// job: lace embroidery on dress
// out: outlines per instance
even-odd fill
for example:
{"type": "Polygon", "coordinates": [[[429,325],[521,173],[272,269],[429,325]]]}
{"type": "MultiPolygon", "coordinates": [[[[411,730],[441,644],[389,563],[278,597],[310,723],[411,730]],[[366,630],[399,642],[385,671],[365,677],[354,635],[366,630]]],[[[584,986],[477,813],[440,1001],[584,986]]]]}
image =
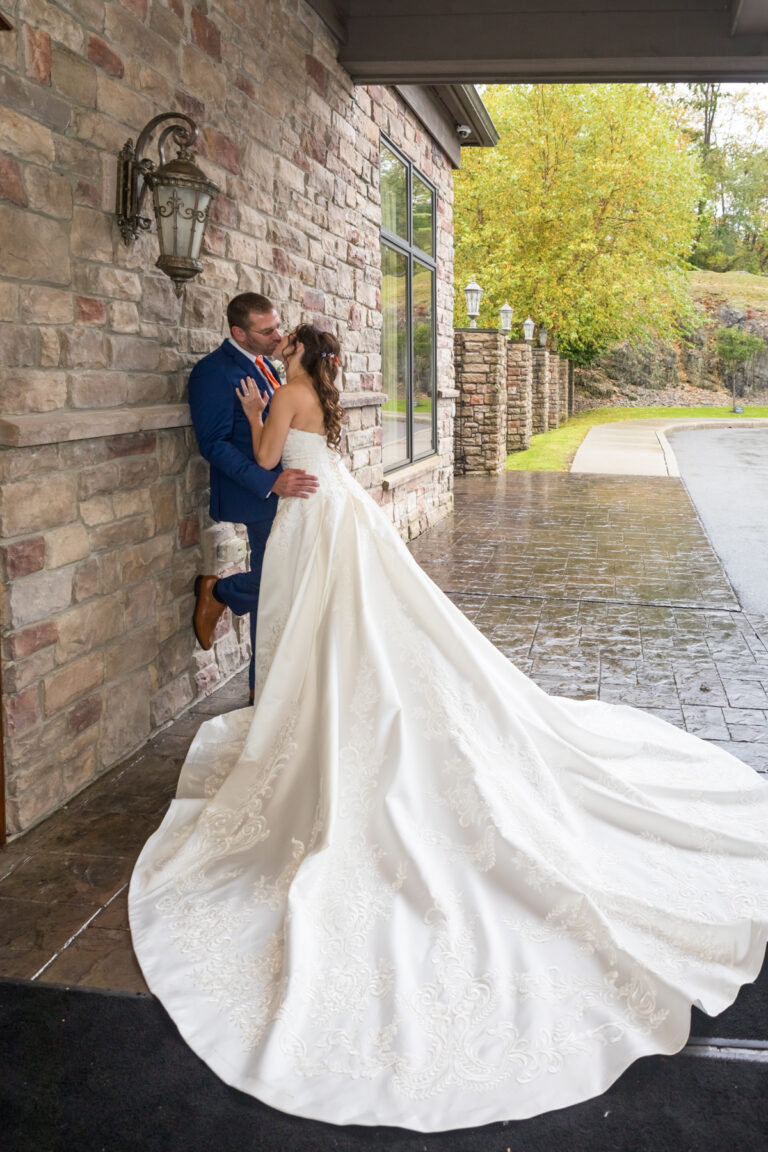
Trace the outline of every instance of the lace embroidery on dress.
{"type": "Polygon", "coordinates": [[[465,1114],[498,1120],[572,1102],[604,1088],[636,1055],[679,1047],[693,998],[725,1004],[734,970],[748,978],[768,921],[768,796],[764,785],[722,752],[632,709],[551,699],[510,665],[420,573],[398,535],[319,436],[291,429],[284,462],[320,476],[320,490],[308,500],[281,500],[265,556],[265,617],[259,621],[256,708],[217,721],[194,745],[169,822],[143,852],[131,898],[139,956],[153,972],[150,986],[174,1005],[182,995],[205,1019],[194,1044],[214,1064],[221,1052],[229,1080],[281,1107],[294,1100],[303,1114],[380,1123],[379,1101],[387,1100],[389,1122],[454,1128],[465,1114]]]}

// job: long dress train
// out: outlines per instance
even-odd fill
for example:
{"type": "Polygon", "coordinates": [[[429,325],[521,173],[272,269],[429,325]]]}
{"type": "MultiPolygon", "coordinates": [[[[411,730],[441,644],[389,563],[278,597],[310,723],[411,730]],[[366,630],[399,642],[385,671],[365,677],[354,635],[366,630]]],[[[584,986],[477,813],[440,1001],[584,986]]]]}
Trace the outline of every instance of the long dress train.
{"type": "Polygon", "coordinates": [[[719,1014],[760,971],[768,935],[768,788],[755,772],[725,752],[634,708],[549,697],[502,656],[420,570],[385,517],[319,435],[290,430],[283,460],[320,476],[320,492],[308,500],[281,500],[264,563],[258,630],[256,706],[206,721],[193,742],[167,817],[143,849],[130,886],[131,927],[140,967],[188,1043],[223,1080],[286,1112],[336,1123],[387,1124],[430,1132],[529,1116],[599,1095],[633,1060],[650,1053],[673,1053],[687,1041],[692,1003],[719,1014]]]}

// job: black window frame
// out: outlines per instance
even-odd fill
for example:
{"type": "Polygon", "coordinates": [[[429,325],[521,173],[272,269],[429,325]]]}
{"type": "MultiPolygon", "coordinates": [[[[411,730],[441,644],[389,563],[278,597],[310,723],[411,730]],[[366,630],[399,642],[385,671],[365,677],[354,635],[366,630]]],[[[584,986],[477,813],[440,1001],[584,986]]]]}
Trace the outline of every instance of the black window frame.
{"type": "Polygon", "coordinates": [[[383,196],[382,201],[382,222],[380,230],[380,245],[389,247],[407,259],[406,310],[408,327],[406,380],[406,457],[385,467],[385,474],[436,454],[437,450],[437,211],[438,196],[437,188],[411,160],[382,133],[380,137],[380,157],[382,146],[390,150],[406,169],[407,240],[385,228],[383,222],[383,196]],[[414,431],[413,414],[414,380],[413,376],[414,354],[413,295],[414,263],[431,271],[432,363],[430,393],[432,398],[431,441],[429,449],[417,455],[414,454],[414,431]],[[432,256],[413,242],[413,173],[432,192],[432,256]]]}

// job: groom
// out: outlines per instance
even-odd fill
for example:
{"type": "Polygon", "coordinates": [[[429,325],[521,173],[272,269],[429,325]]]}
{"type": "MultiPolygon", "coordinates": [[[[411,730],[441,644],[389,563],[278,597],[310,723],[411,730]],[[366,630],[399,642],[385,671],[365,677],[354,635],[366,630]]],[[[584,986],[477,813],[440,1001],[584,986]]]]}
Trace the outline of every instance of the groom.
{"type": "Polygon", "coordinates": [[[235,391],[242,379],[249,376],[255,379],[262,394],[270,399],[280,382],[269,356],[281,354],[285,341],[280,331],[280,320],[270,299],[249,291],[233,298],[226,309],[230,335],[219,348],[196,363],[189,378],[189,404],[200,453],[210,463],[210,514],[213,520],[242,523],[246,526],[250,548],[250,571],[219,579],[214,576],[198,576],[195,585],[196,600],[193,624],[198,643],[206,650],[212,646],[215,627],[226,606],[239,616],[250,612],[251,656],[249,671],[249,700],[253,702],[256,616],[264,550],[277,507],[278,496],[309,498],[318,488],[317,478],[299,469],[262,469],[254,459],[250,426],[235,391]]]}

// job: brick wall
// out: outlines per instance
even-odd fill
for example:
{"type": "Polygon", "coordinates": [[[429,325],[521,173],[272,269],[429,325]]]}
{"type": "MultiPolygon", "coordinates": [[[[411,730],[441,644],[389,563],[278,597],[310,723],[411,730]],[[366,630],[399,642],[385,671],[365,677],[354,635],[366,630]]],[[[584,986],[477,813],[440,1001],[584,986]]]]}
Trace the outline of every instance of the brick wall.
{"type": "Polygon", "coordinates": [[[212,654],[195,649],[189,627],[192,576],[203,568],[225,573],[242,560],[242,545],[234,529],[211,525],[205,514],[207,469],[197,454],[185,402],[188,368],[222,339],[225,300],[240,290],[260,290],[276,300],[288,326],[308,317],[340,334],[343,343],[347,457],[359,478],[380,498],[406,536],[415,534],[451,507],[453,426],[451,172],[446,159],[392,90],[356,88],[335,61],[336,46],[320,19],[299,0],[211,0],[203,9],[183,0],[84,0],[76,4],[5,0],[15,30],[0,34],[0,221],[0,346],[4,378],[0,407],[0,520],[3,597],[2,637],[7,795],[10,833],[34,824],[244,662],[247,652],[246,630],[226,617],[212,654]],[[379,131],[384,131],[438,187],[438,455],[384,482],[381,463],[379,192],[379,131]],[[153,115],[183,110],[199,122],[201,167],[221,186],[206,240],[203,275],[178,301],[167,278],[155,270],[156,239],[146,234],[126,249],[113,218],[116,154],[153,115]]]}

